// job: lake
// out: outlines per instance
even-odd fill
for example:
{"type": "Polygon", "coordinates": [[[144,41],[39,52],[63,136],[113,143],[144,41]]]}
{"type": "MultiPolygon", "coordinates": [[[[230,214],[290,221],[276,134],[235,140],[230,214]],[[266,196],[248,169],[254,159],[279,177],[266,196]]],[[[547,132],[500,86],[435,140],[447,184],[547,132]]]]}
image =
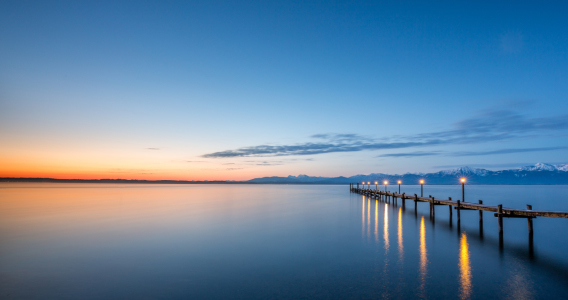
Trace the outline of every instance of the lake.
{"type": "MultiPolygon", "coordinates": [[[[497,298],[532,299],[564,298],[568,293],[568,219],[540,218],[534,219],[534,248],[529,249],[527,219],[504,219],[504,247],[499,248],[497,219],[486,211],[481,234],[477,211],[461,211],[461,229],[457,230],[455,214],[451,225],[447,206],[436,206],[436,219],[430,219],[428,203],[418,203],[418,211],[414,212],[414,203],[407,200],[406,209],[349,192],[349,186],[290,185],[177,185],[19,183],[0,183],[0,299],[89,299],[112,298],[163,299],[306,299],[310,298],[477,299],[497,298]]],[[[476,202],[481,199],[487,204],[523,209],[530,203],[534,210],[568,211],[568,186],[466,186],[466,202],[476,202]]],[[[423,194],[444,198],[461,199],[461,186],[425,186],[423,194]]],[[[409,194],[419,193],[420,186],[402,186],[402,192],[409,194]]],[[[398,186],[389,186],[388,190],[398,190],[398,186]]]]}

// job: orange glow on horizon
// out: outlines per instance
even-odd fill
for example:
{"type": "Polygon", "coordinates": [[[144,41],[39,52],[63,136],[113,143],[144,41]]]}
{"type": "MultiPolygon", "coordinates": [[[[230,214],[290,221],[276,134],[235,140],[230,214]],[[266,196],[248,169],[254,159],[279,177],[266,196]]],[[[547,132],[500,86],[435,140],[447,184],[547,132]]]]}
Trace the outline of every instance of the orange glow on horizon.
{"type": "Polygon", "coordinates": [[[247,165],[243,162],[227,163],[227,161],[204,160],[198,161],[173,160],[168,158],[148,159],[142,157],[124,158],[86,157],[80,157],[69,154],[68,157],[47,155],[41,157],[31,154],[25,153],[18,155],[7,153],[0,151],[0,177],[7,178],[40,178],[93,180],[105,179],[144,180],[218,181],[234,180],[238,181],[269,176],[289,176],[290,168],[268,168],[263,166],[247,165]]]}

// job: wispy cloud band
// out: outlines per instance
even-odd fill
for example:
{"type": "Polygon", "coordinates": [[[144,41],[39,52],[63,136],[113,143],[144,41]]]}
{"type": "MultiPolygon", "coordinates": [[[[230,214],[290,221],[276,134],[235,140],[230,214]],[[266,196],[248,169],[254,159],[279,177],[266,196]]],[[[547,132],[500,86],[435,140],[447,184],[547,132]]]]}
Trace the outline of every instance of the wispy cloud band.
{"type": "MultiPolygon", "coordinates": [[[[317,134],[310,137],[322,141],[291,145],[260,145],[210,153],[201,156],[205,158],[258,157],[268,157],[298,155],[312,155],[339,152],[352,152],[368,150],[403,149],[439,145],[453,145],[489,142],[529,136],[530,134],[559,131],[568,129],[568,115],[562,115],[544,118],[532,118],[507,110],[486,110],[472,117],[458,122],[451,125],[452,129],[443,131],[404,136],[397,136],[378,139],[369,138],[355,134],[317,134]]],[[[484,155],[511,153],[516,152],[501,152],[506,151],[528,152],[537,150],[502,149],[478,154],[470,152],[455,153],[455,156],[484,155]]],[[[400,153],[386,154],[382,157],[420,156],[439,155],[439,152],[416,152],[412,154],[406,154],[400,153]]]]}
{"type": "Polygon", "coordinates": [[[391,153],[379,155],[376,157],[409,157],[432,156],[458,156],[456,157],[465,156],[480,156],[491,155],[508,154],[530,152],[536,152],[551,151],[568,149],[568,146],[561,146],[557,147],[550,147],[528,148],[518,148],[502,149],[487,151],[473,151],[451,152],[436,151],[430,152],[426,152],[418,151],[414,152],[398,153],[391,153]]]}

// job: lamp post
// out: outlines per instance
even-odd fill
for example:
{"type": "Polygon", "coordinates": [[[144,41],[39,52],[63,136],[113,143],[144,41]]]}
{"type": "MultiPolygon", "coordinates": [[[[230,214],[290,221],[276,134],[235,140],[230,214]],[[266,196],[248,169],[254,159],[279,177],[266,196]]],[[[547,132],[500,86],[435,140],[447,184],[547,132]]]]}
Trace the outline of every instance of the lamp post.
{"type": "Polygon", "coordinates": [[[401,191],[400,185],[401,187],[401,182],[399,179],[398,183],[399,189],[399,195],[401,191]]]}
{"type": "Polygon", "coordinates": [[[466,179],[465,178],[461,178],[462,188],[462,202],[465,202],[465,197],[464,188],[466,179]]]}
{"type": "Polygon", "coordinates": [[[376,189],[377,191],[378,189],[378,181],[375,181],[376,189]]]}
{"type": "Polygon", "coordinates": [[[388,181],[384,181],[385,188],[385,192],[386,194],[387,190],[388,181]]]}
{"type": "Polygon", "coordinates": [[[364,188],[365,182],[362,182],[362,188],[364,191],[364,188]]]}
{"type": "Polygon", "coordinates": [[[368,184],[368,188],[370,191],[370,182],[366,183],[368,184]]]}
{"type": "Polygon", "coordinates": [[[423,197],[423,188],[424,180],[420,180],[421,188],[421,197],[423,197]]]}

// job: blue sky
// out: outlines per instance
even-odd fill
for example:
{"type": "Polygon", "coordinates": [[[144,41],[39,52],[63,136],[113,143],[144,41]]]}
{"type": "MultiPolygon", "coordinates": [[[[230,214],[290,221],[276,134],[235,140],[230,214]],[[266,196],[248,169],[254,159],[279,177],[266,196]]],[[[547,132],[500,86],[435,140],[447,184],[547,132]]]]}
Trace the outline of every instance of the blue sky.
{"type": "Polygon", "coordinates": [[[0,153],[4,161],[0,176],[50,174],[54,176],[204,179],[244,179],[262,176],[305,174],[323,176],[334,176],[376,172],[398,173],[436,171],[442,168],[465,165],[499,169],[540,162],[567,163],[568,103],[568,27],[566,2],[385,2],[308,2],[122,1],[1,1],[0,6],[0,153]]]}

